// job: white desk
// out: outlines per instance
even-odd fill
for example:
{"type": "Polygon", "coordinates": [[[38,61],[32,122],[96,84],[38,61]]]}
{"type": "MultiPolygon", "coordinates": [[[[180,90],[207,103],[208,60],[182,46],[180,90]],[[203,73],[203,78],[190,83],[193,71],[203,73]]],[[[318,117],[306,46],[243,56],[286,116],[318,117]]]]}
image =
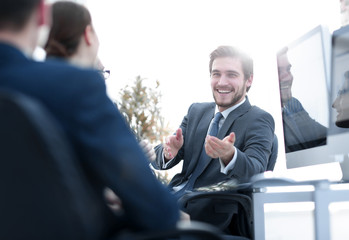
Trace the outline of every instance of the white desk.
{"type": "Polygon", "coordinates": [[[259,182],[253,185],[254,192],[252,193],[254,213],[254,234],[255,240],[265,240],[265,223],[264,204],[269,203],[303,202],[314,202],[315,208],[314,212],[315,232],[315,236],[316,240],[328,240],[331,238],[330,233],[330,224],[329,204],[333,202],[349,201],[349,183],[331,183],[326,180],[312,181],[298,182],[269,179],[265,179],[265,181],[259,182]],[[305,191],[292,191],[268,192],[267,187],[274,187],[283,186],[286,188],[292,186],[313,186],[313,190],[305,191]]]}

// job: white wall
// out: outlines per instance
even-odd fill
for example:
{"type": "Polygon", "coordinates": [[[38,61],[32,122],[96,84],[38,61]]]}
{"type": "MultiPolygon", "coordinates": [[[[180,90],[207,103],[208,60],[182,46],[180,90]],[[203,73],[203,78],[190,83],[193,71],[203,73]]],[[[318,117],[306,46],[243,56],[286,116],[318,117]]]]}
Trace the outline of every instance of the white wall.
{"type": "Polygon", "coordinates": [[[249,94],[251,102],[270,112],[274,117],[276,124],[276,132],[279,138],[280,152],[275,171],[283,171],[286,167],[285,162],[281,118],[275,57],[276,51],[284,45],[289,43],[311,29],[320,24],[325,24],[333,31],[340,26],[339,1],[329,0],[320,1],[316,0],[248,0],[193,0],[189,1],[183,0],[130,0],[126,1],[104,0],[85,0],[92,14],[94,23],[101,41],[100,56],[106,68],[111,69],[111,75],[107,82],[108,92],[112,98],[117,98],[119,89],[132,82],[138,74],[150,81],[160,80],[163,97],[163,114],[174,129],[178,127],[191,102],[212,101],[209,83],[208,65],[209,53],[218,46],[224,44],[241,46],[255,58],[255,76],[252,88],[249,94]]]}

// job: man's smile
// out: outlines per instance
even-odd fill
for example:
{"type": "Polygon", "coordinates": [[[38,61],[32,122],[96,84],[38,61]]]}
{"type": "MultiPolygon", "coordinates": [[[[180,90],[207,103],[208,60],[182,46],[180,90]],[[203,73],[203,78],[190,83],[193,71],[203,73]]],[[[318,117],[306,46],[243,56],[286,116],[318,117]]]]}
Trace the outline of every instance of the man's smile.
{"type": "Polygon", "coordinates": [[[216,91],[221,94],[227,94],[232,92],[232,90],[225,90],[217,89],[216,91]]]}

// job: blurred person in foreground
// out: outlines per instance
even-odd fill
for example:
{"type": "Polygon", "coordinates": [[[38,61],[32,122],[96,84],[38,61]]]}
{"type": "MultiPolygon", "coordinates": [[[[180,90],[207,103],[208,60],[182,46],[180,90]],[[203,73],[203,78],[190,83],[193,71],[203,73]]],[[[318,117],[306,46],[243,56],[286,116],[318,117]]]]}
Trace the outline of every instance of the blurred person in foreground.
{"type": "MultiPolygon", "coordinates": [[[[48,60],[53,59],[59,59],[70,62],[70,63],[80,67],[95,68],[102,74],[103,78],[105,78],[105,71],[104,66],[98,57],[99,43],[99,39],[93,26],[90,12],[84,5],[68,1],[58,1],[52,4],[51,9],[52,16],[50,32],[45,47],[46,55],[48,60]]],[[[151,162],[155,159],[155,153],[149,142],[143,139],[140,144],[151,162]]]]}
{"type": "MultiPolygon", "coordinates": [[[[168,191],[154,176],[148,166],[148,160],[121,115],[107,95],[105,83],[97,71],[85,68],[78,68],[62,61],[54,61],[38,62],[31,59],[32,54],[37,43],[40,26],[46,23],[47,10],[43,0],[0,0],[0,88],[14,90],[31,97],[43,103],[57,120],[65,132],[78,157],[79,161],[96,192],[103,197],[103,188],[108,187],[121,198],[123,211],[120,215],[116,216],[105,206],[106,216],[102,219],[96,218],[95,225],[100,226],[101,232],[91,233],[96,235],[96,239],[107,239],[111,233],[118,233],[121,229],[144,230],[174,229],[179,217],[179,212],[176,200],[168,191]]],[[[87,35],[94,33],[91,25],[87,35]]],[[[95,219],[94,213],[91,209],[91,218],[95,219]]],[[[92,36],[93,41],[97,41],[96,37],[92,36]]]]}
{"type": "MultiPolygon", "coordinates": [[[[272,116],[263,110],[250,104],[247,94],[253,82],[253,60],[246,54],[237,48],[229,46],[220,46],[211,53],[209,63],[210,83],[214,102],[204,103],[194,103],[189,107],[188,112],[175,134],[167,137],[164,143],[157,146],[155,150],[157,155],[156,161],[158,169],[168,169],[173,167],[183,160],[182,171],[173,177],[169,185],[180,201],[185,197],[186,193],[199,188],[225,181],[246,182],[254,175],[266,171],[268,161],[272,148],[274,136],[274,121],[272,116]]],[[[226,209],[221,205],[216,207],[210,203],[208,204],[198,202],[186,208],[192,220],[207,221],[223,229],[227,228],[228,218],[224,217],[223,213],[232,214],[231,208],[226,209]],[[216,208],[224,212],[215,212],[216,208]]]]}
{"type": "Polygon", "coordinates": [[[69,1],[57,1],[51,5],[51,14],[52,16],[50,32],[45,46],[46,55],[48,59],[54,58],[62,59],[80,67],[88,67],[90,68],[97,67],[98,61],[99,40],[96,32],[92,24],[91,16],[89,10],[81,4],[69,1]]]}

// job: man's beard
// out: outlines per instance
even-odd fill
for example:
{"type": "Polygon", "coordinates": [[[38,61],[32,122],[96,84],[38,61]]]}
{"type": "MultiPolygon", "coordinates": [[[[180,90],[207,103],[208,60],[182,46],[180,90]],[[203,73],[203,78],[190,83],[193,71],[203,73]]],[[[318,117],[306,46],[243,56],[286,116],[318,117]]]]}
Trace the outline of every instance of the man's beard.
{"type": "Polygon", "coordinates": [[[336,121],[335,123],[337,127],[344,128],[349,128],[349,119],[345,119],[347,120],[336,121]]]}
{"type": "Polygon", "coordinates": [[[223,103],[219,103],[216,98],[214,94],[213,95],[215,102],[216,103],[218,107],[228,108],[233,106],[239,102],[243,96],[244,95],[243,91],[240,91],[236,93],[233,98],[230,102],[225,104],[223,103]]]}

